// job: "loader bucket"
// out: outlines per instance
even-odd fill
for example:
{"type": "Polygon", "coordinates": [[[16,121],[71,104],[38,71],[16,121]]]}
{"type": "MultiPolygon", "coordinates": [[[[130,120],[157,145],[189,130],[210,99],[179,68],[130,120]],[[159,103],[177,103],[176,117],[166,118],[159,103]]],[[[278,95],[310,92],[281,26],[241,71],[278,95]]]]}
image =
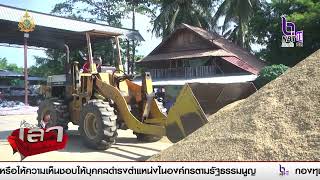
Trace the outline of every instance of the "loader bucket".
{"type": "Polygon", "coordinates": [[[228,104],[238,100],[246,98],[252,94],[256,91],[256,89],[253,83],[248,82],[246,83],[214,84],[212,83],[208,84],[200,83],[193,83],[185,84],[176,99],[176,101],[168,113],[168,117],[166,125],[166,133],[169,140],[173,142],[177,142],[193,132],[208,122],[207,117],[215,113],[220,109],[228,104]]]}

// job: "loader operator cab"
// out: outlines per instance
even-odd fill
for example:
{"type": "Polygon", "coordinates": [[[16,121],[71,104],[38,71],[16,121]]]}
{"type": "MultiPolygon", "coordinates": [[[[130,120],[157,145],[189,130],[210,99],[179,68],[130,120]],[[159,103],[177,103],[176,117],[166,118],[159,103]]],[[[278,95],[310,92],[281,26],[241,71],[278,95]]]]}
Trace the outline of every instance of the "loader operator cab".
{"type": "Polygon", "coordinates": [[[87,53],[81,52],[83,51],[78,51],[80,55],[84,62],[80,69],[80,73],[90,73],[94,74],[103,73],[109,73],[113,75],[113,78],[117,81],[113,83],[119,83],[127,79],[132,80],[134,75],[128,75],[124,70],[121,58],[121,54],[120,50],[119,39],[120,34],[115,33],[113,34],[101,32],[94,30],[95,31],[86,32],[87,48],[87,53]],[[111,44],[112,48],[112,58],[108,57],[102,57],[101,54],[95,52],[94,46],[94,42],[92,39],[100,41],[108,39],[111,44]]]}
{"type": "MultiPolygon", "coordinates": [[[[89,73],[90,71],[90,62],[88,60],[88,55],[83,53],[83,52],[79,50],[79,53],[82,58],[84,62],[84,63],[81,69],[80,68],[80,72],[89,73]]],[[[93,62],[95,65],[98,73],[101,72],[102,61],[102,57],[100,56],[94,56],[93,58],[93,62]]],[[[115,68],[114,69],[115,71],[115,68]]]]}

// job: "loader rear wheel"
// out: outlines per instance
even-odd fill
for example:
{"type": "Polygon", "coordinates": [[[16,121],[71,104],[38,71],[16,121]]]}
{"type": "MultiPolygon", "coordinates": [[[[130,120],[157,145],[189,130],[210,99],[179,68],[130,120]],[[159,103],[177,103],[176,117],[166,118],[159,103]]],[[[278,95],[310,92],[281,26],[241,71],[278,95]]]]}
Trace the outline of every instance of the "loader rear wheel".
{"type": "MultiPolygon", "coordinates": [[[[146,134],[139,133],[135,133],[136,136],[138,141],[143,142],[154,142],[159,141],[162,137],[163,136],[158,136],[146,134]]],[[[164,107],[163,102],[161,102],[157,100],[156,101],[161,112],[166,115],[167,109],[164,107]]]]}
{"type": "Polygon", "coordinates": [[[90,100],[84,105],[82,110],[80,114],[80,119],[79,130],[83,140],[84,144],[88,147],[92,149],[101,150],[105,150],[112,146],[115,142],[117,135],[116,121],[117,117],[114,112],[114,108],[110,106],[108,102],[105,102],[101,100],[90,100]]]}
{"type": "Polygon", "coordinates": [[[67,130],[68,129],[69,117],[68,108],[64,101],[57,98],[53,98],[49,99],[46,99],[39,104],[39,107],[37,111],[38,116],[37,117],[38,122],[38,126],[41,127],[41,122],[46,114],[50,114],[50,119],[48,123],[46,124],[46,128],[57,126],[62,126],[64,130],[67,130]]]}

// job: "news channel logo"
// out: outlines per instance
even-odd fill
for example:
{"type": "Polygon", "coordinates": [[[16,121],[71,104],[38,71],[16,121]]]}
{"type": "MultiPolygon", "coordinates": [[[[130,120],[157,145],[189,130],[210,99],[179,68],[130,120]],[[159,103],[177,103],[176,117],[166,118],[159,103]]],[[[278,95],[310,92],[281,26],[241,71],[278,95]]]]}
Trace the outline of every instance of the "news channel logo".
{"type": "Polygon", "coordinates": [[[303,30],[298,31],[297,32],[296,27],[294,22],[287,21],[286,17],[285,16],[281,16],[282,24],[282,31],[283,35],[282,38],[282,42],[281,47],[303,47],[303,30]]]}
{"type": "Polygon", "coordinates": [[[289,174],[289,170],[288,170],[283,166],[280,164],[279,165],[279,175],[282,176],[288,176],[289,174]]]}

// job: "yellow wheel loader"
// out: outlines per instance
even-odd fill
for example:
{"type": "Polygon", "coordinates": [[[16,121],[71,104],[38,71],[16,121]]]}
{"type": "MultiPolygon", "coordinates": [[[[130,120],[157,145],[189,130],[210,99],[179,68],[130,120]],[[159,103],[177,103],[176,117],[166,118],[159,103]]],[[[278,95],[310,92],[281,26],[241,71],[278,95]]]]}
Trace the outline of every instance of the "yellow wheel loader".
{"type": "Polygon", "coordinates": [[[46,99],[39,105],[38,116],[39,125],[46,114],[50,114],[51,120],[47,123],[47,127],[54,126],[62,126],[67,130],[69,121],[78,126],[79,131],[83,141],[87,147],[100,150],[104,150],[110,147],[116,141],[118,129],[131,129],[136,135],[139,140],[156,140],[166,135],[171,142],[176,142],[182,139],[203,125],[207,123],[207,116],[214,113],[227,104],[240,99],[245,98],[257,90],[252,83],[220,84],[186,84],[181,91],[175,103],[167,114],[166,110],[161,103],[156,100],[153,90],[151,74],[147,72],[143,74],[141,85],[136,84],[132,80],[132,75],[127,75],[124,71],[122,63],[118,37],[122,34],[113,34],[96,31],[85,32],[88,51],[87,57],[90,64],[90,71],[85,73],[80,71],[78,62],[69,62],[69,48],[65,44],[67,57],[66,74],[50,76],[48,78],[47,85],[42,89],[46,99]],[[98,72],[92,56],[91,37],[96,39],[102,37],[106,37],[114,39],[117,51],[117,67],[101,68],[101,72],[98,72]]]}

